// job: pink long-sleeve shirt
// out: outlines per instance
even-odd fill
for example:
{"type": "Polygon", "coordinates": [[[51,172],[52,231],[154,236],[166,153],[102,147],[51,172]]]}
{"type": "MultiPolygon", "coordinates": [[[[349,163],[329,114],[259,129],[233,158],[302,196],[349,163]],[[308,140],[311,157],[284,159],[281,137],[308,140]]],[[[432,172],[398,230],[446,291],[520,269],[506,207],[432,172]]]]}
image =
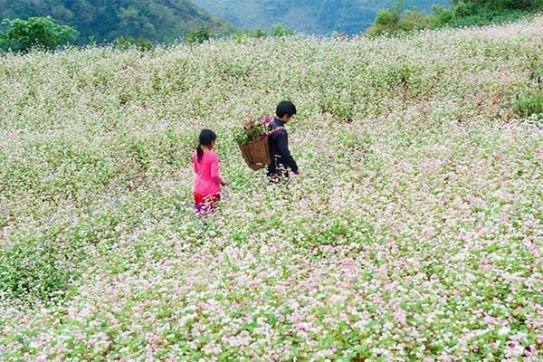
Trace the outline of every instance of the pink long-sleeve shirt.
{"type": "Polygon", "coordinates": [[[218,156],[215,152],[205,150],[201,160],[198,161],[197,153],[194,153],[193,160],[194,171],[197,175],[194,185],[194,192],[205,196],[219,193],[224,182],[220,176],[220,168],[218,156]]]}

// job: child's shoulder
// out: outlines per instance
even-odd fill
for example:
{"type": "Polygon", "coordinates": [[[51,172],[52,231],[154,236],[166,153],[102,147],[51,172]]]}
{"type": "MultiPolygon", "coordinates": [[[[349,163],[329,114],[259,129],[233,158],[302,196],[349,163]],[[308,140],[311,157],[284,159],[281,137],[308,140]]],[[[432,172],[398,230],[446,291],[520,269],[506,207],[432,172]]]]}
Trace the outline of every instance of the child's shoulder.
{"type": "Polygon", "coordinates": [[[215,151],[209,150],[211,151],[208,151],[211,158],[214,159],[218,159],[218,155],[215,151]]]}
{"type": "Polygon", "coordinates": [[[212,160],[217,159],[218,159],[218,156],[216,152],[212,150],[205,150],[204,153],[207,157],[208,158],[212,160]]]}

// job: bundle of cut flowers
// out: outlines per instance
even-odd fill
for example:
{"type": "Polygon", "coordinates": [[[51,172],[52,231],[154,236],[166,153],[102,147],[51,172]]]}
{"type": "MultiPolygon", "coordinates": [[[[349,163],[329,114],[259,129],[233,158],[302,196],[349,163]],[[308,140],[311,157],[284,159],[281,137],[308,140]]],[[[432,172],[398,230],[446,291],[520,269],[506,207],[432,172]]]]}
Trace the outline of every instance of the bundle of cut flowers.
{"type": "Polygon", "coordinates": [[[238,131],[235,138],[237,143],[240,145],[245,145],[251,142],[260,140],[268,135],[268,126],[274,118],[268,115],[252,119],[248,121],[243,123],[242,129],[238,131]]]}

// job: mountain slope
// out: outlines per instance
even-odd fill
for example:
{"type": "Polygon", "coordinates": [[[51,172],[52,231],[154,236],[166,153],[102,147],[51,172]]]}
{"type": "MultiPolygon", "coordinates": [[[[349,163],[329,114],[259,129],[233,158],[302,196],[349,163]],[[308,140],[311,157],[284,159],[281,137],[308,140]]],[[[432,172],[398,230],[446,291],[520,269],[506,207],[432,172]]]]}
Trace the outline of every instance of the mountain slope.
{"type": "MultiPolygon", "coordinates": [[[[328,34],[334,31],[344,32],[350,34],[355,34],[368,27],[372,22],[379,8],[394,6],[395,0],[253,0],[193,0],[193,2],[214,14],[221,17],[237,26],[251,28],[268,28],[272,25],[279,23],[301,32],[323,34],[328,34]]],[[[419,9],[428,11],[434,3],[445,5],[451,4],[449,0],[408,0],[404,2],[407,7],[417,6],[419,9]]]]}
{"type": "Polygon", "coordinates": [[[80,42],[85,42],[90,39],[100,42],[112,40],[120,36],[131,36],[137,38],[143,37],[156,41],[169,42],[181,37],[184,32],[203,26],[208,27],[219,32],[229,30],[228,24],[186,0],[21,0],[0,0],[0,18],[26,18],[32,16],[52,16],[62,23],[76,27],[81,34],[80,42]]]}

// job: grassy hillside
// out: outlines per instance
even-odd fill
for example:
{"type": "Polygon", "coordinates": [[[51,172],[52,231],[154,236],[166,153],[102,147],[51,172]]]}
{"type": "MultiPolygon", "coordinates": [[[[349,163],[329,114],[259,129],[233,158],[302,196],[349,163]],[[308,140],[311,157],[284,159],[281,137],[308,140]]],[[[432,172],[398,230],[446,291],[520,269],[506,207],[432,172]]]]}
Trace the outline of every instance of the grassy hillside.
{"type": "Polygon", "coordinates": [[[0,359],[5,360],[316,360],[543,360],[543,135],[540,117],[517,113],[520,98],[539,89],[542,64],[543,17],[504,27],[426,32],[407,38],[344,41],[295,38],[213,42],[200,46],[159,49],[144,53],[106,48],[0,56],[0,359]],[[269,185],[263,173],[252,173],[244,163],[234,142],[234,133],[247,117],[270,111],[283,98],[290,98],[300,107],[297,119],[289,126],[291,147],[304,175],[280,186],[269,185]],[[231,181],[219,213],[209,219],[205,230],[193,216],[191,155],[200,129],[208,126],[218,133],[223,176],[231,181]]]}
{"type": "Polygon", "coordinates": [[[383,8],[379,11],[372,27],[365,32],[369,36],[389,35],[426,29],[437,29],[451,27],[483,26],[493,24],[503,24],[517,21],[523,18],[527,18],[543,11],[543,2],[539,0],[523,0],[519,1],[499,0],[454,0],[452,7],[434,7],[431,14],[427,14],[415,9],[403,11],[401,5],[390,9],[383,8]]]}
{"type": "Polygon", "coordinates": [[[162,42],[170,42],[181,38],[185,32],[204,26],[219,32],[229,31],[230,27],[223,21],[213,16],[186,0],[56,0],[44,1],[22,0],[0,0],[0,18],[26,18],[34,16],[51,16],[57,19],[62,23],[75,27],[81,34],[80,41],[84,43],[91,39],[98,42],[111,41],[120,36],[149,39],[162,42]]]}
{"type": "MultiPolygon", "coordinates": [[[[357,34],[366,28],[370,26],[378,10],[384,7],[389,7],[394,4],[394,0],[377,1],[373,0],[320,0],[316,1],[304,0],[293,1],[277,0],[194,0],[194,3],[240,27],[269,29],[273,25],[279,23],[301,32],[308,33],[329,34],[335,31],[351,34],[357,34]]],[[[407,0],[404,4],[409,7],[416,6],[422,10],[429,11],[434,3],[448,6],[450,0],[407,0]]]]}

